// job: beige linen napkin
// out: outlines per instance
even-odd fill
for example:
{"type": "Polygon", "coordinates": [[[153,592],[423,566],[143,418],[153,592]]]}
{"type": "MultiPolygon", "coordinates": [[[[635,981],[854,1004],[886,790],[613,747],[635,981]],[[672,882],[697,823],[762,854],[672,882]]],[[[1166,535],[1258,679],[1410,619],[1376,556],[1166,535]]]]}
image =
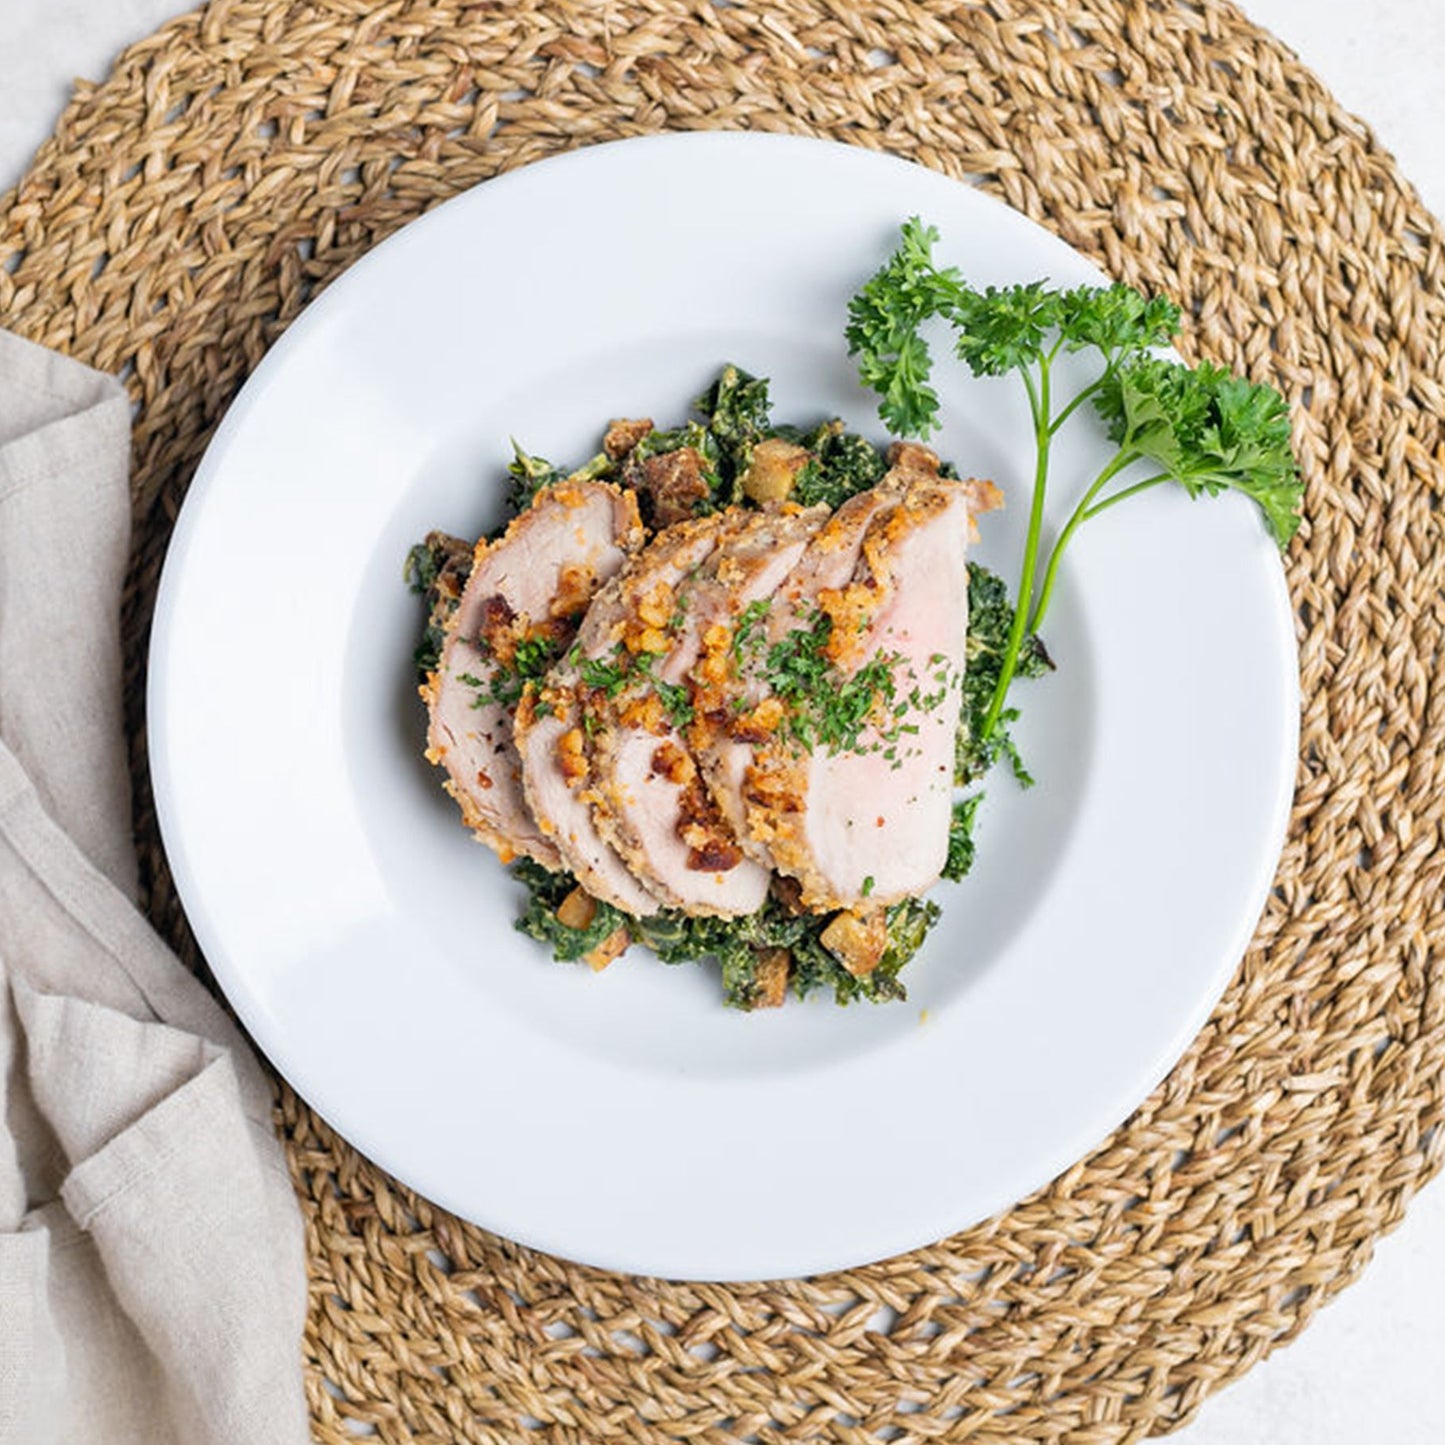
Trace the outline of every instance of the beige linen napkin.
{"type": "Polygon", "coordinates": [[[306,1275],[299,1212],[270,1121],[271,1089],[244,1040],[215,1001],[163,944],[132,905],[135,866],[120,708],[119,600],[128,547],[128,399],[117,381],[0,330],[0,1441],[5,1445],[252,1445],[296,1445],[309,1439],[300,1370],[306,1275]]]}

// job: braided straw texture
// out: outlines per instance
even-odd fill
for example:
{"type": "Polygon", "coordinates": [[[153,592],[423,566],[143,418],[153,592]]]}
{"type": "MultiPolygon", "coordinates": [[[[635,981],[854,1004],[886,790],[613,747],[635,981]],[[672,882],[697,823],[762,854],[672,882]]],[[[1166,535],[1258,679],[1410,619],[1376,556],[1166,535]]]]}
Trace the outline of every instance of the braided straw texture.
{"type": "MultiPolygon", "coordinates": [[[[1356,1273],[1442,1159],[1445,1043],[1445,737],[1441,234],[1387,156],[1284,49],[1219,0],[856,0],[461,3],[457,0],[220,0],[127,51],[103,86],[82,86],[20,187],[0,201],[0,322],[128,379],[138,407],[134,436],[135,548],[127,611],[129,706],[149,910],[160,929],[199,967],[162,856],[146,784],[141,706],[146,627],[167,535],[203,445],[245,376],[310,296],[380,239],[437,202],[505,170],[584,143],[675,128],[750,128],[819,134],[900,154],[998,193],[1122,279],[1173,295],[1189,317],[1185,348],[1279,385],[1294,405],[1309,517],[1289,556],[1305,701],[1297,797],[1276,886],[1250,952],[1212,1019],[1163,1086],[1095,1153],[1009,1213],[908,1257],[808,1282],[714,1287],[608,1275],[531,1252],[443,1214],[354,1153],[282,1085],[277,1114],[308,1221],[313,1298],[305,1349],[316,1439],[339,1445],[368,1425],[385,1441],[553,1441],[1133,1441],[1185,1421],[1208,1394],[1290,1338],[1356,1273]]],[[[887,1153],[851,1162],[863,1188],[908,1187],[887,1153]]]]}

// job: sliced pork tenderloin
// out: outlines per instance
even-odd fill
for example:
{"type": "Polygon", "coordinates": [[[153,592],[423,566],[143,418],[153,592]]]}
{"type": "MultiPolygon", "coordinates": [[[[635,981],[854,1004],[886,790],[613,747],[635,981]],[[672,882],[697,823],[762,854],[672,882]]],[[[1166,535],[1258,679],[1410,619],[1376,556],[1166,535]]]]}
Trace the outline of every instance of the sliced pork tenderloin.
{"type": "Polygon", "coordinates": [[[766,742],[784,714],[780,703],[773,697],[758,666],[772,646],[782,641],[815,607],[819,590],[846,585],[858,566],[864,536],[875,515],[894,504],[893,491],[879,488],[856,494],[823,521],[783,580],[751,610],[742,606],[726,636],[715,632],[703,667],[710,694],[703,698],[693,739],[700,766],[715,803],[749,858],[771,869],[774,865],[765,839],[754,838],[744,786],[758,746],[766,742]]]}
{"type": "Polygon", "coordinates": [[[712,547],[711,518],[670,528],[633,559],[632,564],[600,590],[585,615],[573,648],[550,670],[537,699],[517,714],[516,734],[525,796],[539,827],[565,866],[591,894],[637,917],[657,912],[660,899],[633,873],[615,843],[615,833],[607,826],[611,815],[593,770],[598,720],[596,713],[608,677],[620,674],[628,640],[639,644],[653,639],[624,634],[636,609],[637,586],[681,575],[705,559],[712,547]]]}
{"type": "Polygon", "coordinates": [[[600,835],[593,817],[593,803],[597,796],[585,742],[580,680],[574,668],[564,664],[555,669],[539,693],[524,698],[517,713],[515,734],[526,801],[539,829],[559,859],[552,867],[566,867],[589,894],[637,918],[656,914],[660,902],[629,869],[615,849],[600,835]]]}
{"type": "Polygon", "coordinates": [[[506,862],[520,853],[554,869],[562,860],[526,805],[512,721],[527,677],[538,673],[545,658],[565,647],[595,592],[641,544],[643,536],[634,497],[613,485],[595,481],[566,481],[543,489],[497,540],[477,543],[469,579],[448,625],[438,667],[420,687],[429,709],[427,757],[446,771],[445,788],[458,803],[465,824],[506,862]]]}
{"type": "Polygon", "coordinates": [[[791,570],[827,512],[791,510],[730,511],[694,524],[696,535],[713,544],[704,558],[694,546],[660,567],[640,560],[622,586],[629,605],[619,627],[622,641],[646,644],[629,680],[612,695],[594,696],[593,762],[603,803],[598,820],[634,873],[669,905],[698,915],[741,916],[756,912],[767,899],[771,870],[745,856],[729,824],[719,813],[699,769],[690,738],[699,703],[706,707],[706,672],[716,659],[705,650],[730,633],[736,617],[758,599],[768,597],[791,570]]]}
{"type": "Polygon", "coordinates": [[[946,858],[952,800],[953,753],[965,658],[967,619],[967,551],[975,513],[998,503],[992,484],[944,480],[926,463],[896,466],[874,495],[854,497],[819,534],[777,598],[769,626],[773,645],[791,638],[801,657],[824,635],[828,681],[812,705],[826,710],[853,688],[872,708],[846,745],[804,744],[798,734],[821,722],[795,716],[799,703],[778,698],[782,718],[748,755],[714,745],[712,774],[716,791],[737,787],[745,816],[739,831],[753,850],[798,882],[806,908],[872,910],[924,891],[936,882],[946,858]],[[825,634],[817,630],[820,616],[830,621],[825,634]]]}

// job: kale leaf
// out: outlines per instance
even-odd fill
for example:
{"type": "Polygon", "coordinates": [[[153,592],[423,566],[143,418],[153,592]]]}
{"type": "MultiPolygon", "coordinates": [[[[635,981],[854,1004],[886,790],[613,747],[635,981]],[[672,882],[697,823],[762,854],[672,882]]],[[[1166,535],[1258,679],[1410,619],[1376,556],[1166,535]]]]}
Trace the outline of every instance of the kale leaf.
{"type": "MultiPolygon", "coordinates": [[[[1001,577],[977,563],[970,563],[968,586],[969,609],[962,709],[956,747],[955,782],[963,786],[981,779],[1001,758],[1008,760],[1018,781],[1027,787],[1033,781],[1019,755],[1008,728],[1018,717],[1017,709],[1008,708],[990,733],[983,726],[995,693],[1016,615],[1001,577]]],[[[1023,640],[1015,670],[1017,676],[1037,677],[1053,669],[1054,665],[1038,635],[1030,632],[1023,640]]]]}
{"type": "Polygon", "coordinates": [[[590,923],[582,929],[568,927],[558,919],[557,911],[563,901],[578,885],[572,874],[562,871],[554,872],[529,859],[520,859],[512,864],[512,875],[527,889],[527,905],[513,924],[517,930],[549,946],[555,960],[568,962],[582,959],[610,937],[620,927],[630,925],[632,921],[619,910],[600,900],[595,900],[595,912],[590,923]]]}

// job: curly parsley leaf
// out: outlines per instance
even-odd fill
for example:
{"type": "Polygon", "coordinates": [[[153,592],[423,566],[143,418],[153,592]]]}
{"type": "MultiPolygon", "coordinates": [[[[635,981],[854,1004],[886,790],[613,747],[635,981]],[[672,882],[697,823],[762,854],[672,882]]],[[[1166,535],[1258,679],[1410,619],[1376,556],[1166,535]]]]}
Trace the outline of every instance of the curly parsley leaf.
{"type": "Polygon", "coordinates": [[[1195,368],[1147,355],[1121,368],[1104,380],[1093,401],[1117,447],[1161,468],[1160,478],[1179,482],[1191,496],[1216,495],[1228,489],[1239,490],[1258,504],[1278,545],[1286,546],[1299,526],[1300,476],[1291,445],[1290,417],[1283,397],[1271,387],[1250,382],[1206,361],[1195,368]]]}
{"type": "Polygon", "coordinates": [[[945,312],[960,281],[957,271],[935,268],[931,248],[940,235],[915,217],[904,223],[898,247],[879,272],[864,285],[850,303],[846,337],[850,354],[857,357],[861,380],[881,396],[880,414],[892,432],[905,436],[926,436],[935,428],[939,406],[938,396],[929,384],[933,359],[919,329],[930,319],[945,312]]]}
{"type": "Polygon", "coordinates": [[[895,251],[850,301],[846,338],[863,383],[879,393],[879,414],[895,431],[925,436],[938,425],[939,399],[930,382],[933,361],[922,328],[937,319],[953,328],[955,354],[978,376],[1018,373],[1028,394],[1035,442],[1034,482],[1014,617],[987,709],[978,726],[974,744],[984,748],[1008,719],[1007,693],[1023,662],[1026,639],[1038,631],[1051,600],[1061,557],[1081,524],[1157,484],[1174,481],[1196,497],[1235,489],[1255,500],[1276,543],[1286,545],[1298,527],[1303,488],[1292,452],[1287,405],[1274,389],[1237,378],[1207,362],[1195,369],[1151,354],[1177,333],[1181,313],[1168,298],[1146,296],[1124,285],[1053,290],[1041,281],[1008,286],[971,287],[955,268],[940,268],[932,259],[938,231],[914,217],[903,224],[895,251]],[[1042,535],[1051,446],[1056,432],[1089,399],[1099,412],[1118,451],[1084,490],[1045,558],[1042,535]],[[1091,352],[1100,366],[1095,378],[1062,403],[1053,394],[1052,367],[1063,352],[1091,352]],[[1123,474],[1148,463],[1159,470],[1137,481],[1123,474]]]}

